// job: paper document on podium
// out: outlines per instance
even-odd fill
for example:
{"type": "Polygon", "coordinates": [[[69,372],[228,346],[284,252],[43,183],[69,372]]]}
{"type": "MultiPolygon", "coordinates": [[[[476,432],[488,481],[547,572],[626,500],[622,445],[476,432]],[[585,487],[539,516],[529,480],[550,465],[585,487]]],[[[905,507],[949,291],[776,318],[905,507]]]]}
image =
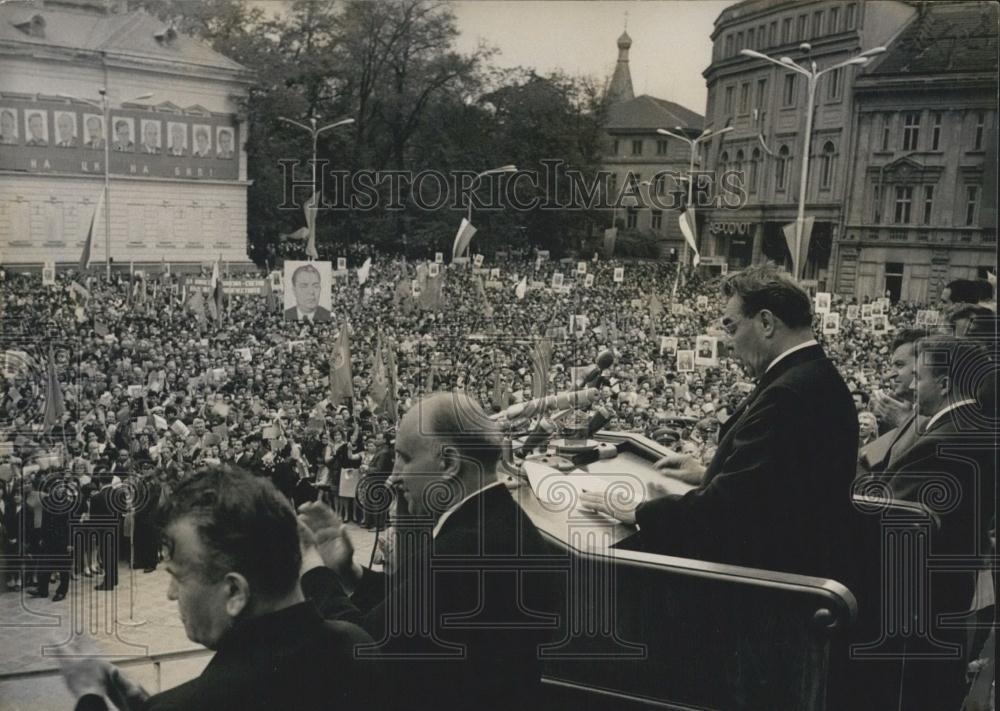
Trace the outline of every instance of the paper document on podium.
{"type": "Polygon", "coordinates": [[[571,490],[577,500],[583,491],[602,493],[615,481],[610,478],[586,474],[579,470],[567,472],[561,472],[545,463],[526,461],[523,466],[532,490],[543,505],[556,506],[564,506],[571,490]]]}

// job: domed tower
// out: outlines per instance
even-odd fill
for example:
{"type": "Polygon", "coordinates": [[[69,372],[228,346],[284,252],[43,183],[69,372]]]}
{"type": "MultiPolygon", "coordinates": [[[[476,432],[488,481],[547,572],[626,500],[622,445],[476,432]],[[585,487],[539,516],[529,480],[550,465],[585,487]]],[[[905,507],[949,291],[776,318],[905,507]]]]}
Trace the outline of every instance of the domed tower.
{"type": "Polygon", "coordinates": [[[616,42],[619,50],[616,66],[607,90],[607,98],[609,103],[617,103],[630,100],[635,98],[629,67],[629,51],[633,41],[625,30],[616,42]]]}

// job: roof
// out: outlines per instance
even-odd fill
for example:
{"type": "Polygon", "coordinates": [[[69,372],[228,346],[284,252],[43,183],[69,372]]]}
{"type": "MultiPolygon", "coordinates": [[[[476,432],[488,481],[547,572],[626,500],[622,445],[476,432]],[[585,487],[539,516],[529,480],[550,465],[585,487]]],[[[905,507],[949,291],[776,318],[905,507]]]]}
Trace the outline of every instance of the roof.
{"type": "Polygon", "coordinates": [[[191,64],[234,72],[248,72],[245,67],[217,52],[204,42],[188,36],[178,34],[171,42],[160,42],[154,35],[168,29],[163,22],[143,11],[118,14],[107,12],[100,8],[47,3],[34,0],[32,2],[0,3],[0,43],[15,43],[50,48],[60,48],[118,54],[185,64],[191,64]],[[15,26],[36,15],[44,20],[44,32],[42,37],[27,33],[15,26]]]}
{"type": "Polygon", "coordinates": [[[610,105],[607,110],[608,114],[604,129],[630,129],[653,130],[660,128],[673,128],[679,126],[685,128],[702,128],[705,117],[676,103],[646,95],[642,95],[633,99],[610,105]]]}
{"type": "Polygon", "coordinates": [[[996,73],[998,69],[998,4],[991,2],[958,2],[954,3],[922,3],[918,12],[910,23],[889,46],[886,53],[877,59],[866,74],[870,76],[909,74],[928,74],[986,72],[996,73]]]}

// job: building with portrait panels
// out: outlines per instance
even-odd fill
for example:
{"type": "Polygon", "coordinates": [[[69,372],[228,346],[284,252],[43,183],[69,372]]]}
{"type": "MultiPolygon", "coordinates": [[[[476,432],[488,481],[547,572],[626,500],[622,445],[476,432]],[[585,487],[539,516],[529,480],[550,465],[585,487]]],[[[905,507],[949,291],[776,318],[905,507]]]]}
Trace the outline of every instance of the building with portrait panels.
{"type": "MultiPolygon", "coordinates": [[[[917,12],[911,4],[889,0],[854,2],[803,0],[745,0],[726,8],[714,22],[712,64],[703,72],[707,83],[705,127],[716,131],[731,125],[733,130],[708,141],[706,165],[720,178],[725,171],[736,171],[746,193],[739,209],[719,206],[701,211],[705,223],[700,228],[701,252],[710,261],[722,261],[734,268],[769,260],[791,267],[791,259],[782,228],[795,220],[797,213],[807,86],[804,77],[770,63],[739,54],[742,49],[752,49],[777,59],[785,55],[800,63],[814,61],[820,69],[840,63],[865,50],[888,43],[917,12]]],[[[850,129],[854,109],[852,89],[860,70],[853,66],[829,72],[818,81],[806,197],[806,215],[815,217],[808,257],[801,275],[821,290],[831,287],[831,258],[840,235],[848,183],[850,129]]]]}
{"type": "Polygon", "coordinates": [[[703,117],[677,103],[647,95],[634,96],[629,64],[629,52],[633,42],[626,31],[617,39],[618,59],[606,92],[605,149],[602,169],[610,174],[609,195],[624,194],[621,206],[613,210],[609,218],[622,229],[649,235],[657,242],[662,256],[667,256],[671,249],[680,255],[683,242],[678,220],[678,211],[672,208],[671,193],[685,190],[685,183],[658,174],[668,172],[678,175],[685,175],[689,168],[689,150],[685,143],[658,133],[657,129],[662,128],[695,136],[701,132],[703,117]]]}
{"type": "Polygon", "coordinates": [[[177,266],[221,258],[232,263],[247,263],[246,211],[247,186],[244,126],[239,112],[252,80],[247,69],[143,12],[127,12],[121,0],[38,0],[0,4],[0,261],[6,266],[37,266],[45,260],[74,264],[79,260],[90,221],[98,214],[92,255],[95,265],[106,259],[105,228],[110,217],[110,252],[115,265],[168,262],[177,266]],[[105,141],[110,141],[110,210],[96,210],[104,185],[105,141]],[[110,127],[106,125],[99,91],[106,86],[110,127]]]}
{"type": "Polygon", "coordinates": [[[944,285],[956,278],[985,278],[987,270],[996,271],[996,213],[998,58],[998,6],[992,2],[922,3],[912,19],[854,85],[853,139],[844,228],[834,250],[835,291],[861,298],[890,294],[890,298],[921,302],[937,300],[944,285]]]}

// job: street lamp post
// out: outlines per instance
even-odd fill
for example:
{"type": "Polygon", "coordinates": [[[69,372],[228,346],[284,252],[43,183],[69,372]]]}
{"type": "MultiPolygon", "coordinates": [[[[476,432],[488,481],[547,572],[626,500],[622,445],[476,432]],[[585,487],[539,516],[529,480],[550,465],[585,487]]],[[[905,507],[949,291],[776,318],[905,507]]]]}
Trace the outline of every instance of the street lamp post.
{"type": "MultiPolygon", "coordinates": [[[[106,87],[101,87],[97,90],[101,98],[100,102],[90,99],[64,94],[58,94],[60,98],[89,104],[101,109],[104,123],[104,193],[105,227],[106,268],[106,278],[110,283],[111,271],[111,233],[110,226],[111,222],[110,199],[110,145],[112,133],[110,123],[110,105],[106,87]]],[[[153,94],[147,93],[119,102],[122,104],[151,99],[153,94]]]]}
{"type": "MultiPolygon", "coordinates": [[[[806,77],[807,83],[807,102],[802,154],[802,167],[800,173],[798,206],[795,230],[795,253],[793,257],[793,276],[797,281],[800,277],[803,259],[801,253],[804,225],[804,217],[812,126],[813,122],[815,94],[819,78],[825,74],[834,70],[853,65],[866,65],[873,56],[886,52],[886,48],[880,46],[865,51],[856,56],[818,71],[815,61],[810,60],[808,68],[801,66],[787,56],[776,59],[760,52],[750,49],[741,50],[742,55],[766,61],[788,70],[794,71],[806,77]]],[[[804,43],[799,47],[807,52],[811,52],[811,45],[804,43]]]]}
{"type": "MultiPolygon", "coordinates": [[[[688,178],[688,192],[686,204],[688,210],[693,207],[693,191],[694,181],[693,176],[696,152],[700,144],[716,136],[721,135],[734,129],[730,126],[714,131],[706,128],[700,135],[693,139],[682,134],[683,128],[678,126],[672,131],[665,129],[657,129],[658,133],[680,140],[688,145],[690,154],[688,178]]],[[[681,268],[686,267],[688,246],[687,238],[683,244],[681,268]]]]}
{"type": "Polygon", "coordinates": [[[506,173],[512,173],[517,171],[516,165],[505,165],[500,167],[481,172],[475,176],[470,186],[470,197],[467,212],[467,220],[471,225],[472,205],[471,192],[474,190],[480,179],[488,175],[506,173]]]}
{"type": "MultiPolygon", "coordinates": [[[[317,189],[316,180],[317,144],[319,135],[327,131],[337,127],[354,123],[354,118],[346,118],[317,128],[317,120],[314,116],[309,119],[311,124],[307,125],[287,117],[279,116],[279,120],[288,124],[296,126],[308,132],[311,138],[311,164],[312,168],[311,179],[313,190],[310,202],[316,201],[312,209],[318,208],[317,189]]],[[[309,243],[315,245],[315,217],[309,221],[309,243]]]]}

